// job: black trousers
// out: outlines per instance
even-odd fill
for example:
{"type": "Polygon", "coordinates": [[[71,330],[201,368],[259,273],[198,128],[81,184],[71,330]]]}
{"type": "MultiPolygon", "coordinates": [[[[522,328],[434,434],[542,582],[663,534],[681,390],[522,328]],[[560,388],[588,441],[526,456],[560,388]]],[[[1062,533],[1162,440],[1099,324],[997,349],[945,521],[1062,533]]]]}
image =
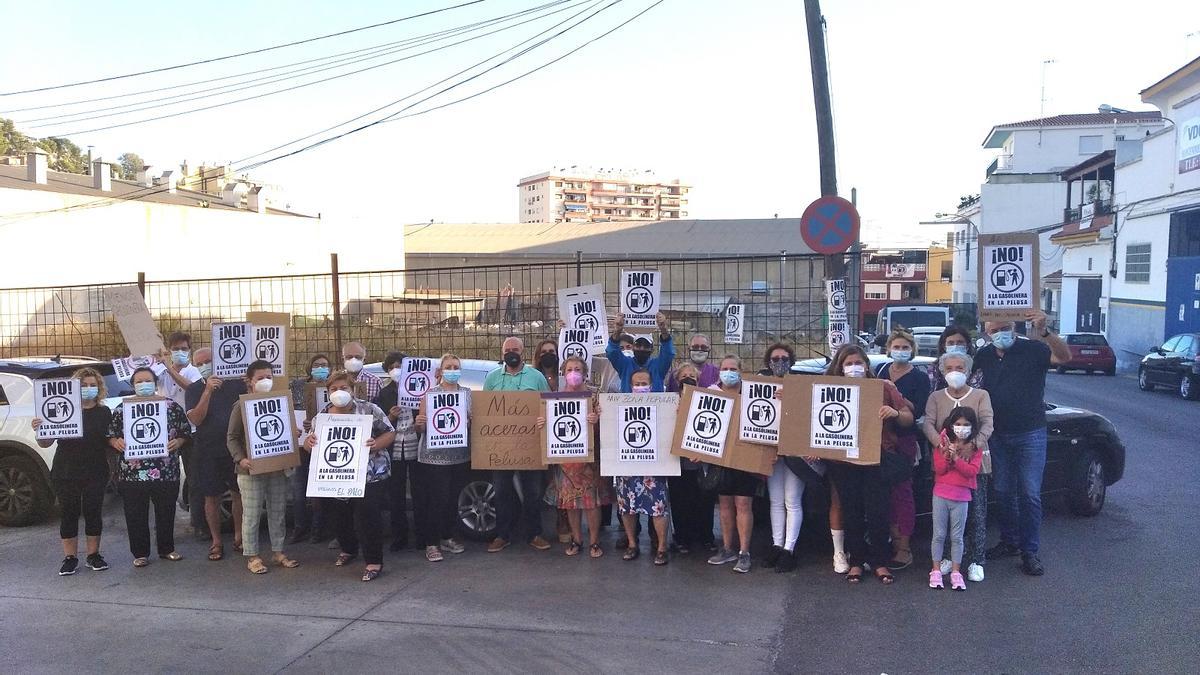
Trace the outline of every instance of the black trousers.
{"type": "Polygon", "coordinates": [[[104,492],[107,482],[107,477],[92,479],[69,479],[55,480],[54,485],[61,509],[60,528],[60,538],[71,539],[78,537],[78,522],[81,514],[85,520],[85,536],[96,537],[102,535],[102,507],[104,492]]]}
{"type": "Polygon", "coordinates": [[[198,471],[196,467],[198,456],[196,448],[189,444],[181,450],[181,458],[187,478],[187,502],[189,513],[189,519],[192,526],[207,533],[207,524],[204,512],[204,497],[197,481],[198,471]]]}
{"type": "Polygon", "coordinates": [[[852,566],[867,563],[873,566],[885,566],[890,561],[892,552],[889,544],[891,487],[885,483],[879,466],[861,466],[838,462],[830,462],[828,474],[835,484],[839,495],[843,515],[846,550],[852,566]]]}
{"type": "Polygon", "coordinates": [[[435,465],[415,463],[411,466],[413,510],[416,542],[419,547],[436,546],[443,540],[453,536],[457,512],[456,487],[460,488],[469,467],[467,463],[452,465],[435,465]]]}
{"type": "Polygon", "coordinates": [[[668,489],[672,519],[677,543],[689,546],[708,545],[714,542],[713,525],[713,515],[716,498],[714,493],[701,491],[699,484],[699,471],[691,470],[684,470],[679,477],[668,477],[668,489]]]}
{"type": "Polygon", "coordinates": [[[387,504],[388,490],[387,483],[395,478],[390,478],[382,481],[366,484],[364,497],[344,500],[338,499],[328,499],[322,506],[330,506],[327,517],[331,518],[338,542],[343,553],[357,555],[361,552],[365,563],[369,565],[383,565],[383,523],[382,512],[387,504]]]}
{"type": "Polygon", "coordinates": [[[150,507],[153,503],[157,553],[161,556],[174,552],[174,525],[176,510],[176,500],[179,490],[179,483],[175,481],[131,481],[120,483],[120,489],[124,503],[124,511],[131,552],[134,558],[144,558],[149,556],[151,548],[149,521],[150,507]]]}
{"type": "Polygon", "coordinates": [[[407,488],[411,472],[417,463],[415,460],[399,460],[393,458],[391,462],[391,476],[387,481],[389,485],[388,491],[387,508],[390,513],[390,522],[392,539],[407,542],[409,530],[407,512],[407,488]]]}

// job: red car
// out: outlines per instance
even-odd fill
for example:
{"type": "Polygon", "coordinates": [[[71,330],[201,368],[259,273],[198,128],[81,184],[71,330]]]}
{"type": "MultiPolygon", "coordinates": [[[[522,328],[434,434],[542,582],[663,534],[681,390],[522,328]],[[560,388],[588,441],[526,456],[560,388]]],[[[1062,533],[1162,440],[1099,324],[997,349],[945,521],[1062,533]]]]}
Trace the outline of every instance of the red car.
{"type": "Polygon", "coordinates": [[[1115,355],[1104,336],[1098,333],[1067,333],[1062,336],[1071,351],[1071,361],[1054,366],[1059,374],[1064,373],[1069,370],[1083,370],[1089,373],[1099,371],[1111,376],[1115,374],[1116,364],[1115,355]]]}

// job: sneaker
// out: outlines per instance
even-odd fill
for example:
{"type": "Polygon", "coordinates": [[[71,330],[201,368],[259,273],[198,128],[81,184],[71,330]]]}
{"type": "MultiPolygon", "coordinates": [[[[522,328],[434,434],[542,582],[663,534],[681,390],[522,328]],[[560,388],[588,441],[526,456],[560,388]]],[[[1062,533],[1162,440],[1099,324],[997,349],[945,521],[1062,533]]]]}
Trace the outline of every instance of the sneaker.
{"type": "Polygon", "coordinates": [[[739,556],[731,550],[721,549],[707,560],[708,564],[713,565],[720,565],[739,560],[739,556]]]}
{"type": "Polygon", "coordinates": [[[950,574],[951,582],[951,589],[958,591],[966,591],[966,584],[960,572],[955,571],[950,574]]]}
{"type": "Polygon", "coordinates": [[[95,553],[87,556],[86,561],[86,566],[93,571],[101,571],[109,569],[109,565],[99,553],[95,553]]]}
{"type": "Polygon", "coordinates": [[[1022,552],[1017,546],[1005,542],[1001,542],[986,551],[986,558],[989,560],[994,560],[1017,556],[1022,552]]]}
{"type": "Polygon", "coordinates": [[[428,562],[438,562],[444,559],[441,552],[437,546],[426,546],[425,555],[428,562]]]}
{"type": "Polygon", "coordinates": [[[982,582],[985,577],[984,569],[983,566],[977,563],[973,563],[969,565],[967,572],[967,579],[972,582],[982,582]]]}
{"type": "Polygon", "coordinates": [[[734,567],[733,570],[738,573],[748,573],[751,569],[751,556],[749,552],[740,552],[737,556],[737,562],[734,567]]]}
{"type": "Polygon", "coordinates": [[[686,543],[682,543],[676,542],[673,546],[672,552],[683,555],[689,555],[691,548],[690,544],[686,543]]]}
{"type": "Polygon", "coordinates": [[[75,556],[66,556],[63,561],[59,572],[59,576],[66,576],[75,574],[79,564],[78,558],[75,556]]]}
{"type": "Polygon", "coordinates": [[[797,561],[793,552],[788,551],[785,549],[780,556],[775,566],[775,571],[778,573],[787,573],[793,571],[797,568],[797,561]]]}
{"type": "Polygon", "coordinates": [[[952,562],[948,559],[944,559],[939,563],[939,568],[942,576],[948,576],[951,572],[953,568],[952,562]]]}
{"type": "Polygon", "coordinates": [[[1042,576],[1045,571],[1044,567],[1037,554],[1022,554],[1022,570],[1026,575],[1033,576],[1042,576]]]}
{"type": "Polygon", "coordinates": [[[440,541],[440,550],[454,554],[460,554],[465,551],[465,547],[460,543],[451,538],[440,541]]]}
{"type": "Polygon", "coordinates": [[[509,546],[510,542],[505,539],[497,537],[490,542],[487,549],[488,553],[500,552],[509,546]]]}
{"type": "Polygon", "coordinates": [[[551,548],[551,544],[540,535],[534,537],[529,543],[532,548],[541,551],[549,550],[551,548]]]}
{"type": "Polygon", "coordinates": [[[934,589],[944,589],[943,576],[941,570],[932,570],[929,574],[929,588],[934,589]]]}
{"type": "Polygon", "coordinates": [[[838,574],[847,574],[850,569],[848,558],[845,552],[835,552],[833,558],[833,570],[838,574]]]}
{"type": "Polygon", "coordinates": [[[775,567],[781,556],[784,552],[784,549],[780,546],[775,545],[771,548],[763,560],[763,567],[769,569],[775,567]]]}

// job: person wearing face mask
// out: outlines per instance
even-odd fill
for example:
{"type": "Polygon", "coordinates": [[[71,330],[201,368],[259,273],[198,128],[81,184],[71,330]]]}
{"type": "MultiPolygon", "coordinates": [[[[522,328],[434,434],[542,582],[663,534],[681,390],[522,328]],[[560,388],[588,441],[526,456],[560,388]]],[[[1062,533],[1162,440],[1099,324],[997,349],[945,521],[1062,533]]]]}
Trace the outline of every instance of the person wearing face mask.
{"type": "MultiPolygon", "coordinates": [[[[620,374],[606,356],[597,356],[593,362],[599,384],[599,391],[603,393],[622,393],[622,380],[620,374]]],[[[633,355],[634,339],[632,335],[626,334],[613,336],[617,341],[619,349],[622,354],[633,355]]]]}
{"type": "MultiPolygon", "coordinates": [[[[528,542],[535,550],[548,551],[552,546],[542,535],[542,509],[545,486],[545,470],[495,470],[493,474],[497,515],[496,537],[489,543],[488,552],[500,552],[509,546],[518,514],[528,542]],[[514,480],[521,480],[521,493],[516,492],[514,480]]],[[[486,374],[483,391],[549,391],[546,376],[524,362],[524,344],[520,338],[512,336],[502,342],[503,365],[486,374]]]]}
{"type": "MultiPolygon", "coordinates": [[[[641,555],[638,540],[639,521],[643,514],[647,517],[654,529],[652,543],[656,548],[654,566],[668,565],[668,505],[667,482],[662,476],[624,476],[615,478],[617,502],[627,541],[622,560],[633,561],[641,555]]],[[[632,373],[629,393],[639,394],[652,393],[651,374],[645,369],[639,369],[632,373]]]]}
{"type": "MultiPolygon", "coordinates": [[[[251,465],[246,446],[243,406],[235,404],[231,412],[226,437],[226,446],[236,467],[238,486],[243,499],[242,538],[242,552],[247,562],[247,569],[253,574],[266,574],[269,570],[259,554],[259,530],[262,504],[266,503],[267,523],[272,553],[272,563],[283,568],[296,568],[300,563],[288,557],[284,551],[286,535],[286,509],[288,482],[285,470],[254,474],[249,473],[251,465]]],[[[257,359],[248,366],[244,378],[247,392],[266,393],[272,390],[272,363],[257,359]]]]}
{"type": "Polygon", "coordinates": [[[558,391],[563,383],[560,374],[557,341],[553,339],[542,339],[534,351],[536,355],[536,367],[546,378],[550,391],[558,391]]]}
{"type": "MultiPolygon", "coordinates": [[[[81,368],[71,375],[80,382],[83,435],[78,438],[58,438],[51,472],[51,476],[60,509],[60,530],[64,559],[59,571],[60,576],[74,575],[78,567],[78,532],[80,515],[84,518],[87,554],[86,565],[90,570],[101,571],[109,568],[99,551],[103,525],[102,508],[104,492],[109,476],[106,453],[108,446],[107,436],[112,417],[108,408],[100,402],[106,397],[103,377],[93,368],[81,368]]],[[[41,448],[50,448],[56,441],[38,439],[41,448]]],[[[31,421],[35,432],[44,421],[36,417],[31,421]]]]}
{"type": "Polygon", "coordinates": [[[621,377],[621,392],[631,392],[631,376],[636,370],[645,369],[650,374],[652,391],[657,392],[664,392],[666,377],[672,366],[675,356],[675,349],[670,333],[669,322],[664,314],[660,312],[656,317],[659,334],[660,347],[658,356],[653,356],[653,346],[649,338],[644,336],[636,336],[631,352],[625,351],[618,339],[624,333],[624,314],[618,313],[611,320],[610,339],[606,349],[606,357],[621,377]]]}
{"type": "MultiPolygon", "coordinates": [[[[378,405],[353,397],[353,377],[346,370],[332,373],[328,381],[329,403],[319,413],[347,415],[363,415],[372,417],[371,437],[364,442],[368,453],[367,476],[364,494],[361,498],[331,499],[327,503],[330,507],[329,517],[333,521],[341,552],[335,560],[335,566],[342,567],[357,557],[361,548],[365,566],[361,580],[369,583],[381,574],[383,559],[382,541],[383,537],[382,512],[387,502],[387,490],[395,432],[384,411],[378,405]]],[[[316,433],[308,432],[301,444],[311,452],[317,445],[316,433]]]]}
{"type": "MultiPolygon", "coordinates": [[[[414,421],[420,435],[417,463],[413,465],[413,515],[418,546],[425,546],[427,560],[431,562],[442,561],[443,553],[462,554],[466,548],[453,537],[457,518],[457,491],[467,480],[471,452],[469,445],[459,448],[428,448],[425,432],[428,412],[426,398],[421,401],[421,408],[414,421]]],[[[456,355],[448,353],[441,357],[439,368],[435,371],[436,385],[427,393],[461,392],[467,412],[467,419],[459,421],[464,428],[469,428],[471,404],[471,389],[459,385],[461,374],[461,359],[456,355]]]]}
{"type": "Polygon", "coordinates": [[[364,388],[364,400],[371,401],[378,396],[383,384],[382,380],[364,368],[367,353],[365,348],[360,342],[349,342],[342,348],[343,364],[345,371],[350,373],[356,386],[360,382],[364,388]]]}
{"type": "MultiPolygon", "coordinates": [[[[911,407],[914,416],[918,417],[923,414],[930,391],[928,376],[912,366],[912,358],[917,353],[915,340],[912,334],[899,327],[891,333],[887,342],[888,354],[892,360],[879,368],[878,377],[891,381],[911,407]]],[[[915,504],[913,499],[912,478],[893,485],[891,497],[891,529],[893,556],[889,564],[890,569],[903,569],[912,564],[913,558],[910,546],[910,539],[915,527],[915,504]]],[[[897,433],[897,451],[909,460],[910,464],[915,464],[920,451],[918,430],[915,426],[899,429],[897,433]]]]}
{"type": "MultiPolygon", "coordinates": [[[[706,388],[719,382],[719,370],[716,364],[710,362],[711,348],[711,342],[707,335],[701,334],[696,334],[690,337],[686,364],[693,366],[697,371],[696,380],[699,387],[706,388]]],[[[679,391],[674,372],[669,378],[667,384],[667,391],[679,391]]]]}
{"type": "Polygon", "coordinates": [[[1035,310],[1024,317],[1031,327],[1029,338],[1017,338],[1013,321],[987,322],[984,329],[991,342],[979,350],[974,365],[983,373],[983,387],[990,394],[994,412],[994,432],[989,443],[992,456],[993,480],[992,485],[1000,510],[1001,541],[986,552],[989,561],[1021,555],[1023,572],[1036,577],[1045,573],[1039,553],[1042,514],[1041,488],[1046,459],[1047,442],[1044,397],[1046,371],[1053,364],[1065,363],[1071,359],[1070,350],[1061,338],[1047,329],[1045,313],[1035,310]]]}
{"type": "MultiPolygon", "coordinates": [[[[885,585],[893,584],[894,576],[887,566],[891,557],[888,544],[891,485],[886,480],[881,465],[866,466],[834,461],[827,462],[828,474],[838,492],[848,563],[847,581],[853,585],[861,582],[865,565],[871,565],[876,577],[885,585]]],[[[897,433],[914,425],[914,415],[909,405],[890,380],[884,379],[884,397],[878,416],[882,423],[881,453],[897,453],[897,433]]],[[[859,345],[845,344],[838,350],[826,371],[830,377],[874,378],[866,352],[859,345]]]]}
{"type": "Polygon", "coordinates": [[[159,384],[159,395],[172,400],[180,406],[185,406],[185,392],[190,385],[199,380],[204,379],[198,367],[192,363],[191,337],[187,332],[173,332],[168,339],[169,349],[159,354],[160,362],[151,366],[159,384]]]}
{"type": "MultiPolygon", "coordinates": [[[[726,467],[722,469],[721,480],[718,489],[718,507],[723,547],[707,560],[708,564],[719,565],[734,562],[734,572],[747,573],[751,570],[750,544],[753,527],[753,497],[762,495],[765,485],[762,476],[741,470],[726,467]]],[[[719,383],[708,387],[736,397],[740,395],[742,384],[741,376],[742,364],[740,357],[730,354],[722,358],[719,365],[719,383]]]]}
{"type": "MultiPolygon", "coordinates": [[[[714,493],[702,490],[699,483],[700,467],[698,463],[681,457],[681,475],[667,478],[670,511],[674,535],[674,550],[681,554],[689,554],[693,549],[711,551],[715,550],[712,524],[716,498],[714,493]]],[[[699,370],[693,362],[686,362],[676,368],[670,379],[673,384],[669,391],[680,394],[684,386],[698,387],[699,370]]]]}
{"type": "MultiPolygon", "coordinates": [[[[109,446],[121,455],[118,467],[119,490],[124,500],[124,513],[134,566],[140,568],[148,565],[151,542],[149,524],[150,506],[153,502],[157,553],[162,560],[179,561],[184,557],[175,550],[174,525],[180,476],[178,453],[191,439],[191,426],[182,407],[167,399],[167,458],[138,459],[125,459],[124,426],[125,401],[114,411],[107,433],[109,446]]],[[[158,383],[151,368],[141,367],[133,372],[131,380],[136,397],[156,396],[158,383]]]]}
{"type": "MultiPolygon", "coordinates": [[[[793,462],[781,457],[776,461],[768,481],[768,489],[773,545],[764,560],[764,567],[772,568],[781,573],[790,572],[797,567],[794,551],[803,521],[803,498],[806,480],[821,480],[809,465],[800,458],[793,462]]],[[[764,368],[757,372],[759,376],[782,377],[792,374],[791,367],[795,361],[794,351],[789,345],[777,343],[769,346],[764,355],[764,368]]]]}
{"type": "Polygon", "coordinates": [[[975,442],[979,429],[979,424],[973,409],[960,407],[950,411],[940,430],[940,440],[933,453],[932,464],[934,479],[931,520],[933,528],[931,543],[932,568],[929,574],[929,588],[944,589],[944,569],[948,563],[952,590],[965,591],[966,587],[960,568],[963,556],[964,542],[963,537],[971,496],[982,461],[982,453],[975,442]],[[950,543],[951,557],[949,562],[943,558],[946,543],[950,543]]]}
{"type": "Polygon", "coordinates": [[[418,458],[419,429],[414,423],[415,411],[398,405],[400,384],[403,374],[401,366],[406,356],[400,352],[388,352],[383,362],[383,369],[390,377],[372,402],[385,412],[389,422],[396,431],[395,438],[391,453],[391,463],[387,502],[392,538],[389,550],[395,552],[405,549],[409,543],[409,526],[407,512],[409,478],[416,479],[410,474],[418,458]]]}
{"type": "MultiPolygon", "coordinates": [[[[307,497],[307,490],[311,455],[302,448],[300,453],[301,463],[291,478],[293,526],[293,533],[288,543],[293,544],[300,543],[308,539],[313,544],[328,540],[332,536],[326,532],[326,525],[322,512],[323,499],[307,497]]],[[[306,409],[307,404],[306,395],[308,383],[313,382],[324,386],[330,374],[330,360],[325,354],[317,354],[310,359],[306,376],[293,379],[290,383],[294,409],[298,411],[306,409]]],[[[311,420],[305,419],[304,431],[311,431],[311,420]]]]}
{"type": "Polygon", "coordinates": [[[188,479],[190,490],[201,498],[200,507],[192,506],[203,514],[210,544],[208,559],[214,561],[222,560],[224,553],[221,534],[220,503],[224,494],[229,491],[232,495],[233,549],[240,551],[242,547],[242,503],[233,463],[226,442],[230,416],[240,397],[247,392],[245,382],[241,380],[225,381],[212,375],[210,350],[204,348],[196,351],[195,358],[203,364],[199,369],[207,377],[194,383],[186,391],[185,410],[193,429],[192,467],[188,479]]]}
{"type": "MultiPolygon", "coordinates": [[[[936,356],[939,357],[946,353],[957,353],[969,356],[973,359],[975,355],[975,347],[968,329],[960,325],[953,325],[947,327],[939,337],[936,356]]],[[[928,368],[930,391],[937,391],[946,387],[946,383],[938,367],[928,368]]],[[[982,371],[976,370],[968,374],[968,384],[973,387],[979,387],[982,382],[982,371]]]]}
{"type": "MultiPolygon", "coordinates": [[[[970,503],[967,509],[964,556],[967,567],[967,579],[973,582],[983,581],[984,576],[988,490],[992,464],[988,443],[993,432],[994,416],[990,397],[987,391],[970,385],[967,376],[973,369],[973,360],[969,355],[955,351],[944,353],[938,360],[937,368],[940,378],[948,385],[929,396],[921,428],[932,449],[941,446],[940,432],[953,409],[967,408],[973,411],[977,421],[974,436],[974,443],[980,453],[980,467],[970,494],[970,503]]],[[[942,567],[943,576],[951,574],[950,560],[945,560],[942,567]]]]}

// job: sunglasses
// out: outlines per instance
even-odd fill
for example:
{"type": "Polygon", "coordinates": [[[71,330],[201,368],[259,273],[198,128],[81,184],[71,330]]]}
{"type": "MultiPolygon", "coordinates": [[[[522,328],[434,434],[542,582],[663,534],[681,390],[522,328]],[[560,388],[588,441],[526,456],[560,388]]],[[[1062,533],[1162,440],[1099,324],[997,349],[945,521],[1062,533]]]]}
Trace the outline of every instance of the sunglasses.
{"type": "Polygon", "coordinates": [[[779,355],[775,357],[771,357],[770,360],[773,363],[786,363],[792,360],[788,357],[784,356],[780,357],[779,355]]]}

